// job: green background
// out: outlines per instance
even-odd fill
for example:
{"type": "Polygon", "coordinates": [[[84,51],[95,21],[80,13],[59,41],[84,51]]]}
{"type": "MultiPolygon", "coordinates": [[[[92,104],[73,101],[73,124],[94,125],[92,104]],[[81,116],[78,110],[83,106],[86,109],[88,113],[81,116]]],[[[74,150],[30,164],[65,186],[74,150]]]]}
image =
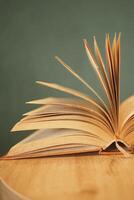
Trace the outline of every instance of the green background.
{"type": "Polygon", "coordinates": [[[97,79],[93,71],[89,65],[85,53],[82,42],[82,38],[87,38],[92,47],[93,44],[92,38],[95,34],[104,55],[104,48],[105,34],[109,32],[112,38],[115,32],[122,32],[122,50],[121,99],[123,99],[133,94],[134,88],[134,66],[133,62],[134,54],[134,0],[93,0],[21,0],[0,0],[0,153],[2,154],[6,152],[10,147],[21,139],[27,136],[28,132],[23,132],[11,134],[10,130],[16,122],[20,119],[22,114],[35,107],[30,105],[25,105],[25,102],[31,100],[51,96],[63,96],[63,94],[47,88],[35,84],[35,80],[44,80],[61,83],[67,86],[71,86],[87,93],[87,90],[61,66],[54,60],[54,55],[58,55],[87,80],[99,91],[100,90],[97,79]]]}

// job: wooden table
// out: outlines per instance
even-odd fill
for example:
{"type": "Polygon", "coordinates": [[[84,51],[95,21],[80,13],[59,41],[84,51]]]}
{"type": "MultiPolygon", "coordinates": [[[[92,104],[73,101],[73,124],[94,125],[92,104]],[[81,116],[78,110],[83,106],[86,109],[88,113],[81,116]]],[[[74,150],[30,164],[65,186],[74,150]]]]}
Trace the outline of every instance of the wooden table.
{"type": "Polygon", "coordinates": [[[112,200],[127,199],[129,200],[134,199],[134,158],[125,158],[121,155],[111,156],[91,156],[93,155],[80,156],[76,156],[56,157],[36,159],[4,161],[0,161],[0,176],[14,189],[18,192],[32,200],[51,200],[55,199],[60,200],[90,200],[88,199],[97,200],[103,200],[107,199],[112,200]]]}

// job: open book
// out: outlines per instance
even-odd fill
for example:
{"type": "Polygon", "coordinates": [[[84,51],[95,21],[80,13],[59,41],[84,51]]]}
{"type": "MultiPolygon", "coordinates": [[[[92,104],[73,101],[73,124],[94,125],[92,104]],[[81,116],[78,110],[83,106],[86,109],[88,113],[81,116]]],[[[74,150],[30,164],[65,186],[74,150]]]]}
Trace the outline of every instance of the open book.
{"type": "Polygon", "coordinates": [[[27,103],[42,105],[38,108],[25,114],[23,119],[22,119],[13,127],[12,132],[26,130],[37,130],[32,134],[11,148],[7,155],[2,158],[7,159],[27,158],[60,155],[89,152],[95,152],[101,154],[107,153],[109,154],[122,153],[126,156],[131,155],[134,151],[134,96],[130,97],[126,100],[120,103],[120,33],[117,37],[115,33],[115,35],[111,45],[109,34],[107,34],[105,41],[106,62],[104,62],[95,37],[94,38],[94,53],[92,52],[86,39],[84,39],[84,47],[89,61],[96,73],[105,96],[105,101],[95,90],[95,89],[81,77],[69,66],[58,57],[55,57],[71,74],[93,93],[94,97],[91,97],[87,94],[71,88],[52,83],[37,81],[38,84],[64,92],[73,96],[75,98],[60,98],[52,97],[38,100],[34,100],[27,103]]]}

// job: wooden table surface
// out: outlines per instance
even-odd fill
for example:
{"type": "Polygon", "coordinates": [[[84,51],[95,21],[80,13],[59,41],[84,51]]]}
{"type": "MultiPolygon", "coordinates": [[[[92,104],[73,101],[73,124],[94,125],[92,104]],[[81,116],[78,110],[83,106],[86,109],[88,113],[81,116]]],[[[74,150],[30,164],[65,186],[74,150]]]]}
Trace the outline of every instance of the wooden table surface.
{"type": "Polygon", "coordinates": [[[51,200],[56,199],[61,200],[90,200],[88,199],[97,200],[103,200],[107,199],[112,200],[124,200],[128,199],[129,200],[134,199],[134,158],[125,158],[121,155],[109,156],[96,156],[92,155],[80,156],[76,156],[56,157],[46,158],[5,161],[0,161],[0,175],[6,182],[10,186],[18,192],[32,200],[51,200]]]}

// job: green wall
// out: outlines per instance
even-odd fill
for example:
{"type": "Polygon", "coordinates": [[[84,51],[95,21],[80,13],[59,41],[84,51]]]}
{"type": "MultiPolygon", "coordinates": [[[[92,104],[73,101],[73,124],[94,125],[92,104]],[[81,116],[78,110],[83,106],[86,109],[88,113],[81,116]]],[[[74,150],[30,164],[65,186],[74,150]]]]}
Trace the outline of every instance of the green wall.
{"type": "Polygon", "coordinates": [[[68,86],[74,85],[73,87],[81,90],[87,92],[85,88],[75,79],[61,66],[54,60],[54,55],[58,55],[63,59],[94,86],[98,91],[99,89],[97,79],[88,63],[83,46],[82,39],[86,37],[93,46],[92,38],[95,34],[104,54],[104,43],[105,33],[109,32],[113,38],[114,32],[122,32],[122,78],[121,83],[122,87],[121,92],[121,96],[122,100],[132,94],[134,90],[134,66],[133,62],[134,54],[134,1],[130,0],[93,0],[21,0],[0,0],[0,153],[2,154],[6,152],[8,148],[26,136],[27,136],[28,132],[23,132],[11,134],[10,130],[16,122],[20,119],[22,114],[35,107],[30,105],[25,105],[25,102],[31,100],[51,96],[64,95],[51,89],[45,88],[34,83],[37,80],[46,80],[61,83],[68,86]]]}

